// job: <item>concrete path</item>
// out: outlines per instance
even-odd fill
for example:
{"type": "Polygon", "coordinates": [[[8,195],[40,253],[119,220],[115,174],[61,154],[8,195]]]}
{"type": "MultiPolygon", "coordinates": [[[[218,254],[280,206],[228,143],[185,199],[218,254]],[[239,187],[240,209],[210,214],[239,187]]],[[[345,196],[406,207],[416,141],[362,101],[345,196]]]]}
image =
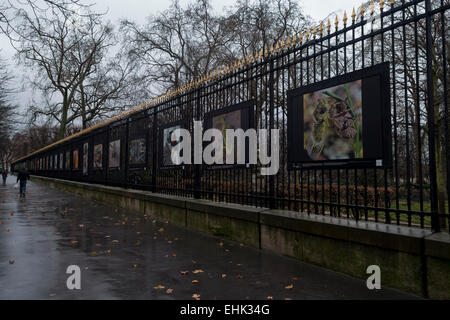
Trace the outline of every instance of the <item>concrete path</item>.
{"type": "Polygon", "coordinates": [[[17,190],[13,188],[15,177],[10,176],[6,186],[0,186],[0,299],[192,299],[196,293],[200,299],[327,299],[414,299],[418,297],[387,288],[377,291],[367,290],[365,281],[279,256],[205,234],[156,221],[150,216],[139,215],[92,201],[48,187],[37,182],[30,182],[26,199],[20,201],[17,190]],[[65,272],[69,265],[78,265],[81,270],[81,290],[68,290],[66,284],[69,275],[65,272]]]}

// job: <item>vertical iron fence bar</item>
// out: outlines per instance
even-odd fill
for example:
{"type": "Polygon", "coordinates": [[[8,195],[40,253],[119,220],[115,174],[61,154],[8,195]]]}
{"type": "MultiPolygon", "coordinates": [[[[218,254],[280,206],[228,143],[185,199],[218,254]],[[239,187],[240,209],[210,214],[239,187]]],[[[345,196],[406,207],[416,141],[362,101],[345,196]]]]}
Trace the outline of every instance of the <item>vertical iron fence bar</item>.
{"type": "Polygon", "coordinates": [[[124,151],[125,156],[125,160],[124,177],[125,183],[129,182],[128,181],[129,160],[129,124],[131,119],[127,117],[126,122],[127,120],[126,125],[125,144],[125,153],[124,151]]]}
{"type": "Polygon", "coordinates": [[[425,0],[426,24],[426,42],[427,64],[427,115],[429,138],[429,155],[430,161],[429,165],[430,175],[430,187],[431,213],[432,227],[433,231],[438,232],[440,231],[440,227],[437,204],[438,198],[437,191],[437,176],[435,147],[435,118],[434,107],[435,99],[434,95],[433,76],[432,45],[431,8],[431,0],[425,0]]]}
{"type": "Polygon", "coordinates": [[[157,155],[157,131],[157,116],[158,106],[155,106],[152,111],[152,164],[152,183],[151,181],[152,186],[151,188],[152,192],[157,192],[157,160],[158,162],[157,155]]]}
{"type": "MultiPolygon", "coordinates": [[[[448,221],[447,221],[449,232],[450,234],[450,148],[449,129],[449,122],[450,120],[448,104],[448,95],[447,78],[448,72],[447,67],[447,63],[446,40],[447,42],[446,33],[445,12],[441,12],[441,28],[442,50],[443,72],[444,99],[444,110],[445,132],[445,136],[447,137],[445,145],[446,155],[447,186],[447,215],[448,221]]],[[[441,0],[441,6],[444,6],[444,0],[441,0]]]]}
{"type": "Polygon", "coordinates": [[[399,179],[398,156],[398,140],[397,117],[397,109],[396,86],[396,81],[395,42],[395,29],[393,27],[395,23],[394,8],[394,4],[392,1],[391,6],[391,28],[392,26],[391,35],[391,40],[392,70],[392,85],[393,83],[392,92],[393,113],[394,131],[394,161],[395,181],[396,203],[396,215],[397,225],[401,224],[400,223],[399,198],[399,179]]]}
{"type": "MultiPolygon", "coordinates": [[[[406,162],[406,179],[407,195],[408,217],[408,225],[411,226],[411,218],[412,218],[410,213],[411,209],[411,172],[410,160],[409,131],[409,121],[408,98],[408,89],[407,85],[408,81],[407,76],[407,71],[408,67],[407,62],[407,56],[406,25],[403,23],[402,30],[403,54],[403,64],[404,98],[405,133],[405,137],[406,159],[408,159],[406,162]]],[[[405,8],[402,11],[402,19],[405,20],[405,8]]],[[[405,5],[405,0],[402,0],[402,4],[405,5]]]]}
{"type": "MultiPolygon", "coordinates": [[[[195,164],[194,162],[194,198],[196,199],[200,199],[201,197],[201,189],[200,191],[201,185],[200,187],[201,181],[201,169],[200,164],[195,164]]],[[[202,85],[200,85],[196,88],[195,92],[196,96],[195,105],[195,114],[194,118],[200,120],[201,102],[201,91],[202,85]]]]}
{"type": "MultiPolygon", "coordinates": [[[[269,108],[270,115],[269,124],[269,140],[270,142],[272,137],[272,133],[271,131],[274,127],[274,71],[274,60],[272,57],[270,61],[269,90],[270,95],[269,108]]],[[[270,174],[269,181],[269,189],[270,203],[269,207],[273,209],[275,205],[274,200],[275,193],[274,192],[274,176],[270,174]]],[[[271,145],[269,142],[268,146],[269,154],[272,155],[272,152],[271,145]]]]}
{"type": "MultiPolygon", "coordinates": [[[[386,222],[391,223],[390,208],[389,188],[388,179],[388,170],[389,169],[385,168],[383,169],[384,173],[384,177],[385,189],[384,188],[385,196],[385,206],[386,222]]],[[[381,62],[383,63],[385,62],[385,58],[384,37],[384,32],[381,32],[380,36],[381,40],[381,62]]],[[[380,9],[380,27],[383,28],[384,24],[384,9],[382,6],[380,9]]]]}
{"type": "Polygon", "coordinates": [[[415,88],[416,92],[416,112],[417,132],[417,136],[416,138],[418,142],[416,146],[417,150],[418,157],[417,161],[418,171],[418,177],[417,181],[420,186],[419,188],[420,208],[420,224],[423,229],[424,225],[424,217],[423,213],[424,209],[423,188],[423,175],[422,164],[421,135],[421,130],[420,97],[420,87],[419,64],[419,55],[418,32],[417,9],[417,3],[414,6],[414,11],[415,21],[414,25],[415,53],[415,66],[416,74],[415,72],[416,84],[415,88]]]}

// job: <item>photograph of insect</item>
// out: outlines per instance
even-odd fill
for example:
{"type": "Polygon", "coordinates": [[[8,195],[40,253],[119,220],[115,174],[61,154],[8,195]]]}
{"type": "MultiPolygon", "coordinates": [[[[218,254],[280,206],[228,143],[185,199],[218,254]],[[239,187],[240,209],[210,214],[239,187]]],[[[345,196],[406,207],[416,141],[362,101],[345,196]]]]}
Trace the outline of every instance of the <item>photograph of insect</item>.
{"type": "Polygon", "coordinates": [[[332,160],[357,159],[363,157],[362,120],[362,80],[356,81],[325,89],[303,95],[304,121],[304,145],[309,157],[313,160],[332,160]]]}

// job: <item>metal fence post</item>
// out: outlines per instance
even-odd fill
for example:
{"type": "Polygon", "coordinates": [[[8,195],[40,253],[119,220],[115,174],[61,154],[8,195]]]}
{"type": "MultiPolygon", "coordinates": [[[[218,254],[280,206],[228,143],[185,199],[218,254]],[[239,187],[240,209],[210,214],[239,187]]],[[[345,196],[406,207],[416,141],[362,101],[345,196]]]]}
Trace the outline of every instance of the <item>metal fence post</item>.
{"type": "Polygon", "coordinates": [[[431,17],[431,0],[425,0],[426,9],[426,43],[427,65],[427,118],[429,135],[429,139],[430,177],[430,190],[431,210],[432,230],[436,232],[440,232],[440,227],[438,209],[437,171],[436,164],[435,127],[435,119],[434,106],[435,102],[433,82],[432,42],[431,17]]]}
{"type": "MultiPolygon", "coordinates": [[[[274,129],[274,89],[274,60],[275,59],[271,58],[270,63],[269,87],[270,93],[269,92],[270,97],[269,106],[270,110],[269,131],[269,141],[271,141],[272,137],[272,129],[274,129]]],[[[269,195],[270,199],[269,208],[275,208],[275,199],[274,201],[275,195],[274,188],[275,182],[274,175],[269,175],[269,195]]],[[[269,142],[268,146],[271,157],[272,155],[271,142],[269,142]]]]}
{"type": "MultiPolygon", "coordinates": [[[[194,198],[196,199],[200,199],[201,197],[200,187],[201,181],[201,165],[197,164],[194,163],[194,198]]],[[[200,113],[201,109],[200,103],[201,101],[200,97],[201,91],[201,86],[199,85],[196,91],[196,99],[195,114],[194,118],[198,120],[199,118],[200,113]]]]}
{"type": "Polygon", "coordinates": [[[156,177],[157,173],[157,162],[158,160],[157,153],[157,107],[156,105],[153,109],[153,114],[152,112],[153,117],[152,124],[152,184],[151,188],[152,192],[156,192],[157,190],[157,181],[156,177]]]}

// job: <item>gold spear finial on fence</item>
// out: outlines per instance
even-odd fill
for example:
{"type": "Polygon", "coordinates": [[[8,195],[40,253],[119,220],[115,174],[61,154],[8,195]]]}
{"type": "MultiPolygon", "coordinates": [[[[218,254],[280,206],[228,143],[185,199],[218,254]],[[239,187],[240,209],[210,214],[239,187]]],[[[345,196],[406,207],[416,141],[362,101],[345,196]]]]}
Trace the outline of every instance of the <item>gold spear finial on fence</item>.
{"type": "Polygon", "coordinates": [[[313,38],[317,37],[316,36],[317,30],[316,26],[314,26],[312,32],[313,38]]]}
{"type": "Polygon", "coordinates": [[[272,42],[270,49],[270,54],[273,55],[274,51],[274,46],[272,42]]]}
{"type": "Polygon", "coordinates": [[[330,34],[331,30],[331,23],[330,18],[328,18],[327,27],[328,34],[330,34]]]}
{"type": "Polygon", "coordinates": [[[392,6],[394,6],[395,2],[395,0],[390,0],[391,7],[392,6]]]}
{"type": "Polygon", "coordinates": [[[375,1],[371,0],[370,5],[370,14],[373,15],[375,11],[375,7],[374,2],[375,1]]]}
{"type": "Polygon", "coordinates": [[[304,35],[303,36],[303,32],[300,32],[299,37],[299,43],[302,44],[304,35]]]}
{"type": "Polygon", "coordinates": [[[345,27],[347,25],[347,21],[348,19],[346,11],[344,11],[344,14],[343,21],[345,27]]]}
{"type": "Polygon", "coordinates": [[[286,48],[289,49],[291,45],[291,37],[289,36],[287,36],[286,43],[286,48]]]}
{"type": "Polygon", "coordinates": [[[364,18],[365,9],[364,4],[364,2],[361,6],[360,13],[361,18],[364,18]]]}
{"type": "Polygon", "coordinates": [[[282,38],[280,45],[280,49],[283,50],[284,50],[285,44],[284,38],[283,40],[282,38]]]}
{"type": "Polygon", "coordinates": [[[297,41],[297,36],[294,32],[294,34],[292,38],[292,46],[295,46],[297,41]]]}
{"type": "Polygon", "coordinates": [[[306,41],[309,39],[310,31],[309,27],[306,31],[305,38],[306,41]]]}
{"type": "Polygon", "coordinates": [[[339,19],[337,15],[336,16],[335,21],[335,25],[336,31],[339,27],[339,19]]]}
{"type": "Polygon", "coordinates": [[[278,53],[278,52],[280,48],[279,42],[277,42],[275,48],[276,53],[278,53]]]}
{"type": "Polygon", "coordinates": [[[379,3],[381,11],[382,9],[383,11],[384,7],[385,0],[380,0],[379,3]]]}
{"type": "Polygon", "coordinates": [[[323,22],[323,20],[320,24],[319,29],[319,33],[321,37],[322,37],[324,29],[323,22]]]}

